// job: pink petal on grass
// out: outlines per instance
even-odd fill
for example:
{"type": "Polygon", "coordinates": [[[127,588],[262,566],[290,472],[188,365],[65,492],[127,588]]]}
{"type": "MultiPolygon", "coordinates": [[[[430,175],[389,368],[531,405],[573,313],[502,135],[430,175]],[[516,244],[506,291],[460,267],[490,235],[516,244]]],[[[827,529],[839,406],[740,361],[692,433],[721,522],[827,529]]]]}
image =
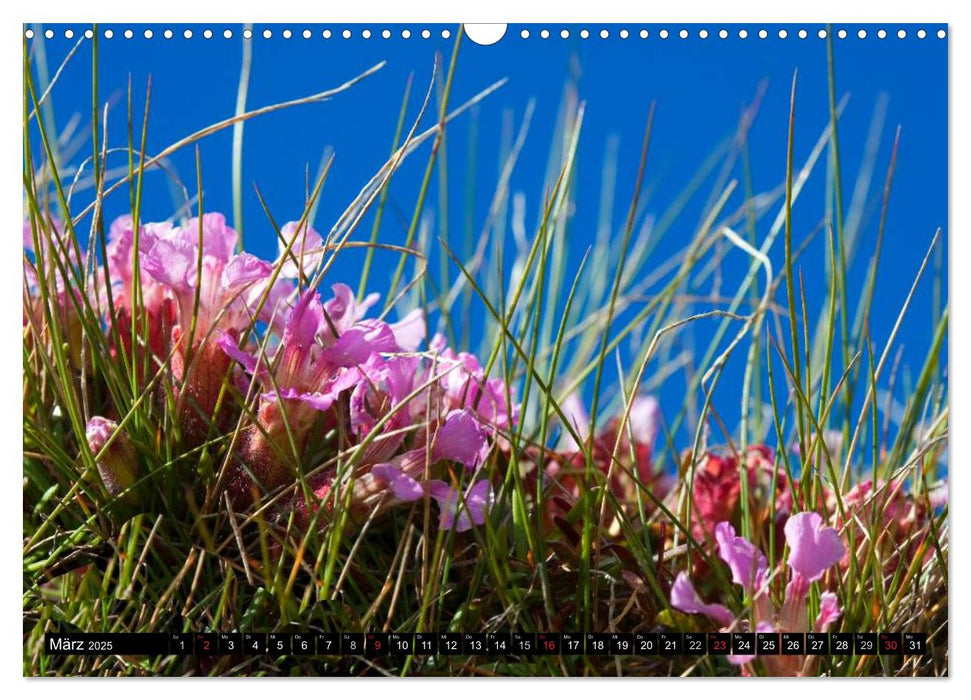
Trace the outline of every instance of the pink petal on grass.
{"type": "Polygon", "coordinates": [[[685,573],[680,572],[671,588],[671,595],[670,602],[672,607],[686,613],[693,614],[703,614],[720,627],[727,627],[731,625],[735,617],[729,609],[719,604],[706,604],[701,601],[693,585],[685,573]]]}
{"type": "Polygon", "coordinates": [[[454,529],[458,532],[466,531],[475,525],[482,525],[485,521],[487,509],[491,501],[490,483],[485,479],[477,482],[469,488],[464,497],[464,504],[459,503],[458,492],[444,481],[436,480],[429,483],[429,494],[438,502],[440,509],[439,527],[443,529],[454,529]]]}
{"type": "Polygon", "coordinates": [[[397,322],[390,325],[397,344],[402,351],[413,352],[417,350],[426,336],[426,327],[423,313],[421,309],[415,309],[397,322]]]}
{"type": "Polygon", "coordinates": [[[299,222],[287,222],[280,230],[280,236],[278,240],[278,251],[281,258],[289,244],[291,249],[284,259],[280,274],[288,278],[299,278],[302,269],[303,273],[308,276],[312,275],[323,255],[321,236],[317,231],[305,223],[298,233],[299,222]]]}
{"type": "Polygon", "coordinates": [[[299,401],[309,407],[319,411],[328,411],[337,399],[337,393],[309,392],[303,392],[290,388],[286,389],[282,389],[278,392],[272,391],[261,394],[262,399],[268,401],[275,401],[279,399],[299,401]]]}
{"type": "MultiPolygon", "coordinates": [[[[203,253],[224,262],[228,261],[235,251],[237,239],[237,234],[235,230],[227,226],[225,216],[217,212],[203,214],[202,221],[203,253]]],[[[195,246],[198,245],[200,225],[198,217],[190,219],[179,231],[179,238],[195,246]]]]}
{"type": "Polygon", "coordinates": [[[474,469],[484,461],[488,452],[487,431],[468,409],[451,411],[435,434],[432,455],[433,460],[445,460],[458,462],[468,469],[474,469]]]}
{"type": "Polygon", "coordinates": [[[272,265],[248,253],[242,253],[232,257],[224,267],[222,275],[222,284],[226,290],[232,290],[233,288],[246,286],[269,277],[272,272],[272,265]]]}
{"type": "Polygon", "coordinates": [[[197,248],[182,240],[174,240],[160,240],[156,242],[152,249],[141,256],[142,269],[157,281],[170,287],[177,292],[187,292],[195,283],[197,255],[197,248]]]}
{"type": "Polygon", "coordinates": [[[420,361],[418,357],[396,356],[387,359],[387,371],[386,380],[388,392],[394,404],[400,403],[413,391],[416,372],[420,361]]]}
{"type": "Polygon", "coordinates": [[[336,375],[324,383],[321,391],[303,391],[293,388],[284,388],[277,392],[273,391],[262,394],[262,398],[271,401],[279,398],[299,401],[312,408],[319,411],[326,411],[331,408],[341,393],[361,381],[362,376],[358,369],[341,369],[336,375]]]}
{"type": "Polygon", "coordinates": [[[820,611],[815,624],[815,630],[818,632],[825,632],[839,619],[842,614],[836,595],[832,592],[827,591],[822,594],[820,600],[820,611]]]}
{"type": "Polygon", "coordinates": [[[763,584],[767,566],[767,560],[760,550],[744,538],[738,537],[730,523],[722,522],[715,526],[714,532],[719,550],[719,555],[731,569],[734,582],[741,585],[749,593],[754,593],[763,584]]]}
{"type": "Polygon", "coordinates": [[[316,336],[321,327],[325,325],[323,310],[319,296],[314,290],[308,289],[299,298],[296,304],[290,313],[284,328],[281,344],[290,351],[305,356],[316,343],[316,336]]]}
{"type": "Polygon", "coordinates": [[[790,549],[790,553],[788,562],[793,571],[808,581],[815,581],[822,577],[825,571],[840,561],[846,551],[835,529],[824,525],[821,516],[814,512],[803,512],[789,518],[784,528],[786,539],[790,549]]]}
{"type": "Polygon", "coordinates": [[[215,339],[216,343],[228,357],[240,363],[246,371],[251,373],[255,370],[257,362],[256,357],[239,349],[237,342],[232,336],[222,331],[215,339]]]}
{"type": "Polygon", "coordinates": [[[372,354],[394,352],[398,349],[393,332],[388,324],[377,320],[364,320],[347,329],[337,340],[334,345],[325,351],[325,355],[330,362],[339,366],[347,367],[364,364],[372,354]]]}
{"type": "Polygon", "coordinates": [[[403,501],[412,501],[420,499],[424,494],[424,490],[417,480],[406,474],[391,464],[384,463],[375,465],[370,472],[377,478],[387,482],[396,498],[403,501]]]}
{"type": "Polygon", "coordinates": [[[375,293],[367,296],[359,303],[354,292],[345,284],[338,283],[331,286],[334,297],[323,304],[331,324],[341,333],[357,322],[363,319],[368,309],[377,302],[381,295],[375,293]]]}

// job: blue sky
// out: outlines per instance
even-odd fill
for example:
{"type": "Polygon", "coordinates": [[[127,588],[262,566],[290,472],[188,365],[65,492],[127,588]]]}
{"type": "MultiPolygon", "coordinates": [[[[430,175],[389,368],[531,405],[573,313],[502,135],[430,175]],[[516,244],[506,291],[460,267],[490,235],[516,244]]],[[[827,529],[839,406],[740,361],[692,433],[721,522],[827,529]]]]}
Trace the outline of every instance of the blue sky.
{"type": "MultiPolygon", "coordinates": [[[[448,229],[457,249],[466,226],[481,230],[496,178],[504,124],[518,128],[530,100],[536,101],[531,127],[510,188],[525,195],[527,229],[535,224],[542,201],[549,150],[567,82],[573,79],[586,108],[577,157],[577,203],[570,230],[571,272],[596,234],[604,158],[609,138],[617,141],[617,191],[611,219],[618,234],[632,193],[644,123],[652,99],[657,105],[645,190],[647,213],[662,216],[710,154],[735,133],[741,111],[764,86],[760,110],[749,137],[752,178],[757,193],[777,186],[784,178],[790,83],[798,68],[795,158],[803,161],[829,120],[826,43],[816,36],[822,25],[805,25],[809,38],[777,37],[779,25],[767,25],[768,38],[759,39],[753,26],[745,40],[731,24],[727,40],[716,37],[721,25],[706,25],[709,37],[701,40],[693,26],[688,39],[658,37],[661,26],[632,25],[630,39],[619,38],[620,26],[609,26],[610,39],[579,38],[579,26],[566,26],[571,38],[560,39],[561,25],[548,25],[550,39],[539,38],[540,26],[529,26],[531,39],[520,38],[521,25],[510,25],[504,40],[488,48],[462,42],[452,95],[455,106],[502,77],[509,82],[448,131],[448,229]],[[470,127],[474,122],[475,158],[470,159],[470,127]],[[637,37],[642,26],[650,30],[648,40],[637,37]]],[[[409,40],[400,39],[401,25],[392,26],[394,39],[383,40],[376,24],[368,40],[352,25],[353,38],[321,37],[324,26],[311,26],[313,39],[304,40],[295,24],[293,38],[284,39],[279,25],[268,40],[256,25],[248,108],[305,96],[335,86],[384,59],[388,64],[372,77],[330,101],[268,115],[246,123],[243,174],[246,248],[269,258],[275,252],[274,236],[252,187],[255,181],[278,223],[297,218],[303,207],[308,166],[313,178],[323,153],[333,148],[336,157],[317,216],[317,227],[326,232],[361,186],[387,157],[406,80],[415,75],[407,118],[415,119],[438,51],[448,58],[455,40],[439,36],[444,26],[432,27],[431,39],[422,39],[416,25],[409,40]]],[[[875,241],[882,187],[897,126],[902,132],[871,329],[878,348],[886,341],[921,259],[938,226],[947,234],[948,201],[947,40],[938,39],[933,24],[924,40],[909,26],[907,39],[877,39],[875,25],[842,25],[849,36],[835,41],[838,97],[849,96],[839,125],[845,202],[850,200],[876,112],[885,109],[879,130],[873,176],[863,212],[860,251],[851,269],[850,289],[858,289],[875,241]]],[[[144,26],[133,25],[134,39],[125,39],[117,25],[114,39],[100,41],[100,99],[115,101],[109,115],[109,143],[117,148],[126,145],[125,90],[130,77],[138,131],[149,75],[152,85],[147,151],[155,152],[199,128],[233,115],[242,53],[239,25],[210,25],[215,36],[183,39],[184,26],[171,25],[175,38],[142,38],[144,26]]],[[[52,96],[57,124],[61,128],[77,113],[85,129],[91,114],[91,49],[87,41],[67,66],[52,96]]],[[[200,143],[205,207],[232,215],[231,129],[200,143]]],[[[380,240],[402,243],[428,150],[418,153],[394,179],[380,240]]],[[[903,363],[916,372],[930,343],[932,294],[929,277],[920,289],[899,339],[904,345],[903,363]]],[[[654,259],[659,262],[684,245],[695,229],[717,173],[717,167],[657,248],[654,259]]],[[[825,167],[818,167],[794,212],[794,238],[799,242],[817,226],[825,210],[825,167]]],[[[172,215],[172,197],[163,177],[147,179],[143,218],[162,219],[172,215]]],[[[814,306],[813,285],[824,284],[822,237],[805,259],[806,292],[814,306]]],[[[188,149],[172,157],[172,164],[191,192],[196,192],[194,153],[188,149]]],[[[58,35],[45,43],[52,71],[76,42],[63,38],[63,26],[51,25],[58,35]]],[[[723,387],[728,416],[737,402],[738,379],[728,376],[723,387]]],[[[386,288],[391,266],[383,258],[371,279],[374,290],[386,288]]],[[[109,218],[123,212],[127,199],[118,196],[107,204],[109,218]]],[[[436,179],[426,209],[439,217],[436,179]]],[[[356,285],[357,269],[349,269],[343,281],[356,285]]],[[[770,216],[758,228],[759,240],[767,234],[770,216]]],[[[781,238],[771,255],[781,266],[781,238]]],[[[359,238],[369,235],[370,220],[364,221],[359,238]]],[[[728,210],[741,204],[737,194],[728,210]]]]}

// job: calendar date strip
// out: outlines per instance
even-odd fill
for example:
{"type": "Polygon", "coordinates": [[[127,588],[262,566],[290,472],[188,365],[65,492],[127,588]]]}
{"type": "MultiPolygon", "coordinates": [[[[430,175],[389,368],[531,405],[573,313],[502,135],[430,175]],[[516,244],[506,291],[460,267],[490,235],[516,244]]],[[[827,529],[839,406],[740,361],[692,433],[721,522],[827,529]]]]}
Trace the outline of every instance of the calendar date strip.
{"type": "Polygon", "coordinates": [[[259,632],[188,633],[45,633],[44,650],[47,655],[212,656],[238,655],[243,656],[357,656],[374,658],[384,656],[527,656],[538,655],[643,656],[757,656],[794,655],[846,656],[879,655],[889,656],[922,655],[927,653],[927,634],[922,632],[836,633],[792,633],[788,632],[730,633],[666,632],[634,633],[352,633],[320,632],[292,633],[259,632]]]}

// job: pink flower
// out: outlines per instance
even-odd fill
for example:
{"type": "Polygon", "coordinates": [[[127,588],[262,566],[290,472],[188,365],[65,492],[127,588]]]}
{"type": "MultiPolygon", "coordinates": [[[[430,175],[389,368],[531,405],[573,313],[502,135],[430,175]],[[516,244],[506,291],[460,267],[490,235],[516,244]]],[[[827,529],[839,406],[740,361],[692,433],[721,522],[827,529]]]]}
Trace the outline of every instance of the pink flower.
{"type": "Polygon", "coordinates": [[[299,222],[287,222],[280,230],[281,236],[278,240],[279,254],[282,258],[287,246],[293,241],[289,254],[284,258],[281,267],[281,275],[290,278],[299,278],[302,270],[304,276],[309,277],[313,275],[323,256],[323,242],[320,234],[306,223],[298,230],[299,222]]]}
{"type": "Polygon", "coordinates": [[[750,498],[767,506],[772,503],[776,518],[783,518],[792,511],[792,499],[786,474],[775,466],[773,451],[765,445],[754,445],[749,447],[743,455],[738,456],[734,454],[720,455],[709,453],[695,470],[692,486],[692,534],[699,542],[711,536],[713,527],[716,523],[732,519],[740,499],[742,474],[747,478],[750,498]],[[771,500],[773,480],[775,484],[775,501],[771,500]]]}
{"type": "Polygon", "coordinates": [[[734,582],[741,585],[747,593],[753,594],[763,586],[767,569],[767,562],[765,556],[749,541],[741,537],[737,537],[731,524],[727,522],[721,522],[715,528],[715,537],[718,544],[719,555],[728,565],[732,572],[734,582]]]}
{"type": "Polygon", "coordinates": [[[518,407],[509,405],[506,398],[506,385],[501,379],[487,379],[478,359],[472,354],[463,352],[457,353],[444,346],[444,340],[439,335],[432,341],[432,349],[441,349],[438,359],[439,366],[432,369],[436,375],[445,372],[445,376],[440,380],[448,406],[453,409],[472,408],[484,423],[501,429],[510,427],[516,421],[518,407]]]}
{"type": "Polygon", "coordinates": [[[426,328],[424,315],[421,309],[414,309],[397,322],[390,325],[397,344],[403,351],[412,352],[417,350],[426,336],[426,328]]]}
{"type": "Polygon", "coordinates": [[[684,572],[679,572],[671,589],[671,606],[688,614],[703,614],[721,627],[729,627],[734,620],[734,615],[728,608],[719,604],[706,604],[702,602],[693,585],[684,572]]]}
{"type": "MultiPolygon", "coordinates": [[[[419,357],[397,355],[386,358],[374,353],[359,367],[364,379],[354,388],[350,402],[350,417],[352,432],[361,439],[374,428],[378,421],[390,414],[390,418],[385,425],[390,429],[402,429],[411,423],[412,416],[408,406],[402,406],[403,401],[413,390],[419,357]]],[[[416,410],[423,410],[424,406],[415,401],[416,410]]],[[[400,440],[392,448],[396,448],[400,440]]]]}
{"type": "Polygon", "coordinates": [[[811,582],[820,579],[827,569],[838,563],[845,553],[845,549],[836,531],[832,527],[823,527],[821,515],[814,512],[803,512],[790,517],[785,526],[786,539],[790,549],[788,562],[794,573],[811,582]]]}
{"type": "Polygon", "coordinates": [[[492,500],[490,485],[487,480],[480,480],[471,485],[460,502],[458,492],[444,481],[434,480],[429,483],[428,487],[430,495],[438,502],[440,509],[439,527],[443,529],[454,529],[459,533],[470,529],[474,526],[481,526],[485,521],[488,508],[492,500]]]}
{"type": "Polygon", "coordinates": [[[324,304],[324,312],[328,320],[327,329],[323,332],[332,336],[331,327],[336,330],[338,334],[343,334],[356,323],[364,318],[367,312],[378,300],[380,296],[375,293],[368,295],[361,303],[357,302],[355,294],[347,285],[339,283],[332,286],[333,298],[324,304]]]}
{"type": "MultiPolygon", "coordinates": [[[[322,237],[308,225],[290,221],[281,231],[281,257],[273,264],[237,250],[238,236],[220,213],[210,213],[178,225],[166,222],[134,224],[131,217],[121,217],[111,224],[105,259],[93,277],[104,309],[111,298],[109,350],[137,372],[140,387],[157,381],[156,400],[176,399],[174,420],[181,432],[180,450],[219,438],[236,419],[243,422],[233,441],[223,485],[236,508],[244,508],[265,493],[292,485],[303,468],[315,467],[299,500],[292,495],[275,501],[268,513],[278,516],[296,515],[298,524],[310,525],[319,509],[343,504],[357,517],[378,508],[427,496],[438,500],[443,526],[463,530],[483,522],[492,495],[487,481],[467,485],[463,496],[433,477],[481,469],[499,432],[514,425],[517,407],[508,405],[508,391],[502,380],[487,378],[475,355],[454,352],[436,339],[430,353],[419,352],[427,333],[424,312],[417,308],[393,323],[365,316],[380,296],[372,293],[360,301],[346,284],[334,284],[332,297],[325,300],[312,288],[296,293],[319,268],[325,251],[322,237]],[[351,479],[339,479],[331,457],[336,450],[353,456],[351,479]],[[236,400],[239,395],[256,404],[241,411],[236,400]],[[353,492],[331,498],[347,485],[353,492]]],[[[91,449],[98,452],[98,468],[110,494],[127,492],[134,481],[134,449],[114,423],[94,417],[87,429],[91,449]]],[[[44,268],[33,263],[52,252],[79,266],[74,249],[48,250],[70,242],[57,222],[48,222],[33,256],[34,224],[24,225],[26,291],[30,297],[44,268]]],[[[35,310],[32,297],[24,310],[24,329],[35,327],[35,310]]],[[[73,327],[65,321],[65,340],[80,349],[73,327]]],[[[71,302],[70,278],[54,289],[71,302]]]]}
{"type": "MultiPolygon", "coordinates": [[[[353,427],[373,426],[375,422],[368,414],[365,402],[367,391],[374,387],[367,379],[389,379],[394,394],[407,384],[403,376],[379,376],[389,368],[381,353],[394,353],[399,350],[390,327],[383,321],[361,319],[371,301],[358,306],[346,285],[334,285],[334,298],[323,304],[315,291],[307,290],[300,296],[283,326],[281,339],[273,357],[260,362],[234,345],[231,338],[221,337],[218,343],[226,354],[239,362],[263,388],[257,419],[259,426],[250,426],[239,452],[242,463],[236,469],[250,471],[265,488],[272,489],[284,484],[293,477],[293,466],[279,456],[280,451],[267,436],[277,436],[289,442],[291,436],[299,449],[305,444],[318,412],[329,412],[343,392],[352,390],[359,395],[351,417],[353,427]],[[283,412],[273,404],[281,401],[286,403],[283,412]]],[[[393,440],[378,446],[378,452],[367,455],[365,465],[388,461],[390,454],[400,442],[393,440]]],[[[239,505],[248,502],[251,482],[237,475],[231,480],[239,505]]],[[[401,375],[407,375],[407,368],[398,368],[401,375]]]]}
{"type": "Polygon", "coordinates": [[[487,438],[488,434],[472,412],[467,409],[451,411],[435,434],[432,450],[433,460],[445,460],[457,462],[471,470],[479,466],[485,459],[489,449],[487,438]]]}
{"type": "MultiPolygon", "coordinates": [[[[89,448],[97,461],[98,472],[109,495],[118,496],[134,486],[137,479],[138,467],[138,457],[134,446],[125,432],[119,432],[118,423],[100,416],[91,416],[86,427],[86,437],[89,448]]],[[[137,501],[137,494],[129,491],[126,499],[131,502],[137,501]]]]}
{"type": "Polygon", "coordinates": [[[391,464],[377,464],[371,469],[371,473],[380,480],[386,482],[390,487],[395,498],[406,502],[420,499],[424,494],[424,489],[418,481],[391,464]]]}
{"type": "Polygon", "coordinates": [[[820,609],[815,626],[816,630],[820,632],[826,632],[839,618],[842,614],[836,595],[833,592],[827,591],[820,596],[820,609]]]}
{"type": "Polygon", "coordinates": [[[152,276],[157,282],[170,288],[177,294],[186,294],[190,293],[197,276],[197,257],[196,249],[190,242],[175,238],[158,240],[152,245],[151,249],[143,254],[142,270],[152,276]]]}
{"type": "Polygon", "coordinates": [[[347,328],[325,352],[327,360],[335,365],[349,367],[365,363],[373,353],[392,353],[400,350],[391,327],[387,323],[377,320],[362,320],[347,328]]]}
{"type": "Polygon", "coordinates": [[[361,372],[356,368],[339,368],[334,375],[327,378],[319,390],[315,391],[300,391],[292,387],[285,388],[278,391],[271,391],[260,394],[263,401],[272,402],[282,399],[301,403],[316,411],[327,411],[334,404],[341,392],[358,385],[362,377],[361,372]]]}
{"type": "MultiPolygon", "coordinates": [[[[122,216],[112,223],[109,230],[106,268],[119,326],[118,330],[124,351],[130,355],[133,350],[130,346],[135,313],[133,307],[136,299],[133,221],[130,216],[122,216]]],[[[139,276],[139,334],[147,339],[154,360],[164,358],[168,353],[171,329],[176,322],[177,309],[174,295],[169,287],[144,271],[139,276]]],[[[139,229],[139,247],[140,255],[149,250],[160,240],[167,240],[174,234],[172,225],[164,222],[143,224],[139,229]]],[[[103,304],[107,308],[107,289],[102,292],[103,304]]],[[[144,362],[135,362],[136,366],[142,366],[144,362]]]]}
{"type": "MultiPolygon", "coordinates": [[[[807,627],[806,599],[811,582],[817,580],[842,557],[844,549],[835,529],[822,526],[822,518],[816,513],[806,512],[790,517],[784,528],[790,552],[789,563],[790,577],[781,611],[774,610],[767,586],[767,563],[763,554],[748,540],[737,536],[730,523],[720,522],[714,529],[719,555],[731,569],[734,582],[740,585],[750,597],[758,632],[779,628],[788,631],[801,631],[807,627]]],[[[671,590],[671,606],[683,612],[705,615],[721,628],[730,628],[735,622],[735,615],[722,605],[703,603],[684,572],[678,574],[671,590]]],[[[837,621],[842,613],[835,595],[827,591],[821,595],[819,614],[814,625],[815,631],[826,631],[837,621]]],[[[769,671],[779,675],[794,675],[801,672],[803,660],[793,657],[767,657],[764,661],[769,671]]],[[[750,663],[754,656],[728,657],[735,664],[750,663]]]]}
{"type": "Polygon", "coordinates": [[[225,218],[220,214],[204,214],[201,225],[202,248],[200,252],[200,219],[191,219],[184,228],[158,229],[159,233],[147,233],[141,249],[142,272],[167,288],[178,302],[180,325],[185,335],[194,323],[197,338],[207,336],[212,328],[238,332],[251,324],[248,301],[252,289],[261,289],[273,270],[270,264],[246,253],[234,255],[237,236],[235,231],[225,225],[225,218]],[[197,268],[201,259],[202,273],[197,268]]]}
{"type": "MultiPolygon", "coordinates": [[[[230,369],[229,358],[220,350],[226,343],[213,339],[214,334],[227,334],[235,340],[256,321],[250,313],[248,300],[253,290],[264,288],[272,270],[269,264],[245,253],[234,255],[237,236],[221,214],[213,213],[189,220],[185,227],[155,226],[145,228],[138,236],[142,276],[156,284],[152,294],[164,300],[173,299],[177,308],[176,323],[171,331],[173,375],[179,384],[176,388],[178,419],[184,441],[191,446],[200,445],[211,434],[227,427],[230,418],[228,404],[219,404],[219,396],[230,369]]],[[[134,242],[130,227],[122,223],[116,241],[116,254],[122,254],[120,270],[123,281],[132,273],[124,265],[131,258],[134,242]]]]}
{"type": "MultiPolygon", "coordinates": [[[[400,432],[395,436],[389,436],[374,442],[361,462],[364,466],[388,459],[389,464],[378,464],[371,468],[370,474],[364,474],[355,487],[362,501],[380,494],[380,489],[389,483],[396,488],[406,484],[408,489],[425,477],[426,469],[441,461],[457,463],[471,471],[483,463],[489,451],[488,434],[473,413],[467,410],[451,411],[440,424],[433,425],[428,435],[419,435],[416,447],[393,457],[389,456],[404,442],[404,435],[400,432]],[[430,448],[424,442],[431,442],[430,448]]],[[[354,392],[351,402],[353,406],[361,388],[369,383],[363,381],[354,392]]],[[[404,410],[398,410],[394,415],[404,415],[404,410]]],[[[406,500],[396,491],[396,498],[406,500]]]]}

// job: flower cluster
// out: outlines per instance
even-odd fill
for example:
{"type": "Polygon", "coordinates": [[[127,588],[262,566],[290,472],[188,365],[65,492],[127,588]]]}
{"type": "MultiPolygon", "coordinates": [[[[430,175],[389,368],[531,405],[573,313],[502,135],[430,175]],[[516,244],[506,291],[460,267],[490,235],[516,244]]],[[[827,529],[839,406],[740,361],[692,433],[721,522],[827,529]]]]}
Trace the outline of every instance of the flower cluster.
{"type": "MultiPolygon", "coordinates": [[[[595,430],[579,396],[571,395],[558,407],[563,421],[555,446],[524,440],[513,460],[511,436],[519,420],[511,386],[489,374],[474,355],[453,350],[439,334],[428,340],[424,314],[417,309],[393,322],[369,315],[379,295],[360,297],[344,284],[333,284],[325,297],[306,281],[317,279],[326,247],[318,232],[296,221],[282,226],[279,258],[269,262],[239,250],[238,236],[221,214],[210,213],[178,225],[118,219],[111,225],[103,265],[84,266],[78,247],[54,221],[47,237],[37,237],[29,224],[24,229],[26,293],[24,312],[25,347],[51,343],[42,333],[51,313],[62,331],[59,337],[76,372],[90,373],[94,365],[80,357],[81,309],[93,298],[108,353],[128,372],[137,389],[172,412],[178,446],[189,458],[210,447],[224,459],[218,482],[235,510],[267,504],[273,514],[309,530],[344,508],[358,520],[398,505],[429,499],[437,504],[439,527],[460,532],[485,524],[494,497],[487,471],[502,479],[505,466],[517,465],[528,493],[542,492],[545,523],[575,538],[576,507],[594,490],[620,506],[600,509],[600,532],[609,538],[620,534],[623,517],[647,517],[645,532],[665,549],[683,533],[694,541],[687,564],[670,587],[670,606],[684,613],[704,616],[722,630],[775,631],[828,630],[843,614],[834,589],[853,558],[867,562],[875,550],[892,578],[900,564],[932,556],[929,522],[946,501],[946,489],[915,498],[903,480],[861,481],[841,495],[823,483],[808,481],[821,450],[801,460],[802,482],[782,467],[774,449],[760,443],[732,452],[705,451],[679,457],[680,479],[659,470],[654,451],[662,416],[656,398],[641,395],[595,430]],[[741,594],[705,603],[692,581],[719,580],[699,550],[716,551],[741,594]],[[745,512],[752,541],[775,544],[768,555],[735,531],[745,512]],[[685,522],[675,529],[671,514],[685,522]]],[[[106,494],[127,506],[143,505],[138,451],[126,431],[124,411],[108,402],[87,420],[85,459],[96,467],[106,494]]],[[[814,670],[811,656],[731,656],[729,660],[750,674],[757,662],[774,675],[803,675],[814,670]]],[[[818,448],[834,458],[842,454],[838,433],[825,433],[818,448]]]]}
{"type": "MultiPolygon", "coordinates": [[[[238,250],[238,236],[220,213],[209,213],[178,226],[168,223],[136,223],[124,216],[110,226],[105,264],[94,274],[93,284],[111,354],[131,368],[142,389],[153,384],[158,401],[173,397],[180,441],[186,452],[223,438],[231,447],[222,483],[236,509],[271,496],[280,515],[294,513],[299,523],[310,525],[321,508],[330,512],[336,502],[362,513],[429,496],[439,504],[441,527],[461,531],[484,523],[492,495],[483,467],[496,440],[516,422],[517,409],[504,382],[489,377],[473,355],[454,351],[437,335],[422,352],[426,334],[424,315],[417,309],[394,323],[367,316],[378,295],[359,300],[347,285],[334,284],[330,299],[300,284],[319,269],[325,247],[319,234],[309,226],[291,222],[281,229],[280,258],[271,262],[238,250]],[[297,484],[309,486],[312,499],[297,484]]],[[[108,405],[88,422],[88,441],[107,491],[114,496],[137,481],[136,458],[117,422],[118,410],[108,405]]]]}
{"type": "MultiPolygon", "coordinates": [[[[770,578],[766,557],[757,547],[743,537],[738,537],[730,523],[722,522],[715,526],[714,532],[720,557],[730,569],[733,583],[740,585],[746,597],[751,603],[751,615],[738,616],[722,604],[703,602],[685,572],[678,574],[671,589],[671,606],[683,612],[704,615],[724,630],[739,630],[749,628],[750,621],[754,621],[754,632],[801,631],[807,629],[807,598],[811,584],[821,580],[829,569],[841,560],[846,550],[835,528],[824,526],[821,515],[814,512],[802,512],[788,518],[784,528],[786,542],[789,548],[788,565],[789,577],[782,606],[777,611],[770,597],[770,578]]],[[[811,657],[787,656],[760,657],[772,675],[803,675],[810,670],[811,657]]],[[[814,631],[825,632],[842,614],[835,592],[824,591],[819,598],[819,612],[813,626],[814,631]]],[[[729,656],[729,660],[736,665],[751,664],[755,659],[755,655],[729,656]]]]}

